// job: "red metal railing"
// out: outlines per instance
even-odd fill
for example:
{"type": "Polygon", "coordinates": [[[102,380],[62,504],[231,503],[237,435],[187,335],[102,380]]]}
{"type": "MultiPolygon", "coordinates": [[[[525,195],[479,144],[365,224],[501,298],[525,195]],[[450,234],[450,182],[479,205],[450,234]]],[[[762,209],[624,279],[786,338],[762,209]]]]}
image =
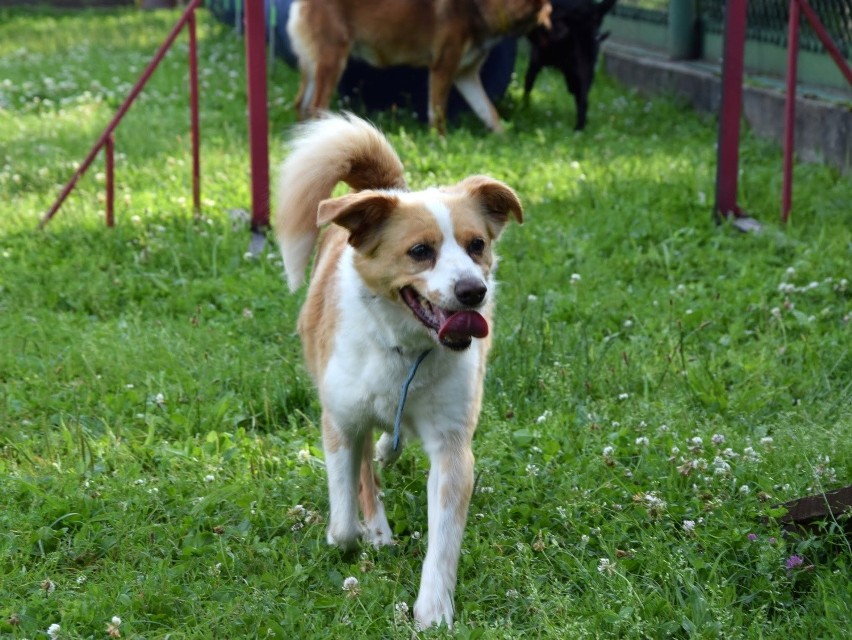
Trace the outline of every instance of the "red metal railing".
{"type": "Polygon", "coordinates": [[[200,210],[200,164],[198,146],[200,141],[198,114],[198,87],[195,10],[202,4],[202,0],[191,0],[181,17],[172,29],[119,108],[115,115],[65,186],[53,204],[40,221],[39,228],[43,228],[54,216],[78,182],[88,169],[101,149],[105,149],[106,177],[106,225],[114,226],[114,132],[183,28],[187,26],[189,33],[189,69],[190,101],[193,155],[193,204],[196,210],[200,210]]]}
{"type": "MultiPolygon", "coordinates": [[[[43,228],[54,216],[103,148],[105,158],[106,192],[106,225],[114,227],[114,152],[115,130],[184,27],[188,30],[189,50],[189,98],[192,154],[192,192],[194,209],[200,212],[200,140],[196,11],[204,0],[190,0],[184,12],[139,78],[108,125],[39,223],[39,228],[43,228]]],[[[252,200],[252,229],[258,231],[269,224],[269,175],[266,64],[264,45],[264,0],[245,0],[246,38],[246,54],[249,112],[249,129],[251,160],[252,200]]]]}
{"type": "MultiPolygon", "coordinates": [[[[726,6],[722,80],[722,95],[717,157],[716,200],[715,216],[718,222],[726,218],[733,218],[735,225],[745,229],[751,228],[754,223],[737,205],[737,193],[740,120],[742,112],[742,93],[746,24],[746,0],[728,0],[726,6]]],[[[788,221],[792,203],[793,161],[797,64],[800,14],[804,14],[818,37],[848,82],[852,85],[852,70],[817,15],[807,0],[790,0],[785,115],[783,175],[781,219],[784,224],[788,221]]]]}
{"type": "Polygon", "coordinates": [[[249,128],[251,171],[252,209],[252,230],[256,233],[269,224],[269,176],[267,87],[265,45],[265,20],[263,0],[245,0],[245,25],[249,128]]]}
{"type": "Polygon", "coordinates": [[[806,0],[790,0],[788,40],[788,59],[786,96],[782,199],[782,222],[787,223],[792,204],[793,162],[797,71],[800,12],[805,16],[816,34],[848,82],[852,87],[852,71],[816,13],[806,0]]]}

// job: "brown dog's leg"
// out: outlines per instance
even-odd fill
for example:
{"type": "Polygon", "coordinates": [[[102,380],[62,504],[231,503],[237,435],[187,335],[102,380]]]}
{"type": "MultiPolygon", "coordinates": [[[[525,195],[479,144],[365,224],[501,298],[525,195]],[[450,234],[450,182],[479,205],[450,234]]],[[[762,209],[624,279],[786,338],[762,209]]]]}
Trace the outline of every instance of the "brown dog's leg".
{"type": "Polygon", "coordinates": [[[299,119],[305,119],[307,115],[304,103],[308,88],[311,83],[307,72],[303,69],[301,69],[300,78],[300,82],[298,91],[294,101],[294,105],[299,119]]]}
{"type": "Polygon", "coordinates": [[[365,537],[377,548],[381,546],[392,544],[392,533],[386,517],[383,504],[380,497],[380,484],[373,467],[373,451],[372,434],[368,433],[365,437],[365,443],[362,451],[360,471],[359,500],[364,521],[365,537]]]}
{"type": "Polygon", "coordinates": [[[323,442],[328,480],[330,507],[330,514],[327,532],[327,542],[346,551],[355,547],[362,532],[358,517],[358,492],[359,470],[364,442],[364,438],[354,438],[339,428],[327,412],[323,412],[322,417],[323,442]]]}
{"type": "Polygon", "coordinates": [[[446,131],[446,112],[449,95],[452,86],[454,73],[458,66],[461,55],[461,48],[451,43],[445,43],[437,46],[440,53],[430,69],[429,80],[429,123],[437,130],[439,134],[444,135],[446,131]]]}
{"type": "Polygon", "coordinates": [[[462,72],[456,77],[454,84],[474,112],[490,130],[496,133],[502,133],[503,127],[498,112],[488,97],[480,78],[480,70],[485,57],[483,59],[462,72]]]}
{"type": "Polygon", "coordinates": [[[428,444],[424,441],[431,463],[427,486],[428,494],[428,544],[419,591],[414,608],[415,622],[421,629],[443,622],[452,625],[454,608],[453,603],[462,538],[474,482],[474,461],[469,433],[445,434],[443,441],[428,444]]]}
{"type": "Polygon", "coordinates": [[[314,115],[319,111],[328,109],[340,78],[346,66],[350,48],[347,43],[327,44],[322,50],[316,66],[313,81],[313,94],[308,102],[309,115],[314,115]]]}

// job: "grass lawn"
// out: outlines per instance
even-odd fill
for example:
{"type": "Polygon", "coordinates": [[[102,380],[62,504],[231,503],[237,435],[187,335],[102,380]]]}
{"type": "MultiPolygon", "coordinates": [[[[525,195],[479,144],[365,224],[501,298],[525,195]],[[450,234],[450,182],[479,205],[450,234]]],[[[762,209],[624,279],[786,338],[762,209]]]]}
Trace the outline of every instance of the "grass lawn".
{"type": "MultiPolygon", "coordinates": [[[[456,627],[421,634],[431,638],[840,638],[852,623],[852,551],[841,521],[800,536],[786,536],[776,521],[778,502],[852,483],[852,181],[823,166],[797,165],[792,222],[777,226],[781,173],[780,149],[746,135],[742,149],[741,204],[767,224],[760,236],[712,225],[715,122],[673,101],[641,97],[600,76],[592,94],[589,128],[573,134],[574,108],[556,74],[544,74],[526,107],[516,80],[499,109],[509,123],[504,137],[491,136],[474,117],[465,118],[442,140],[404,112],[374,116],[398,150],[415,189],[485,172],[514,186],[526,206],[527,222],[503,235],[495,345],[475,448],[478,476],[460,563],[456,627]]],[[[385,501],[398,545],[345,555],[323,542],[327,501],[315,395],[304,367],[294,325],[302,296],[287,294],[279,257],[270,243],[260,260],[245,257],[250,234],[226,212],[249,203],[242,40],[201,14],[203,216],[191,213],[185,36],[117,132],[117,227],[103,227],[103,165],[99,160],[44,233],[34,227],[115,109],[178,14],[123,11],[69,13],[0,8],[0,638],[44,638],[55,623],[59,638],[406,638],[426,542],[426,459],[413,445],[384,477],[385,501]],[[359,580],[355,592],[341,588],[349,575],[359,580]]],[[[297,75],[279,62],[271,72],[272,155],[283,158],[297,75]]]]}

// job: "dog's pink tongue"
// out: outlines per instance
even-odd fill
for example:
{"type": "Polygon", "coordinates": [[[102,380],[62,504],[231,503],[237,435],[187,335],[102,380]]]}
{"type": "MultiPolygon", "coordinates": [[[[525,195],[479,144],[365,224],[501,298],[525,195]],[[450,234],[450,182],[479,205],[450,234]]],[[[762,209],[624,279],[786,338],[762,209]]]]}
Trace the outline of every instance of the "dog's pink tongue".
{"type": "Polygon", "coordinates": [[[448,338],[451,341],[458,341],[471,338],[483,338],[487,336],[489,331],[487,321],[478,312],[469,310],[456,312],[448,317],[441,326],[438,333],[439,340],[443,341],[448,338]]]}

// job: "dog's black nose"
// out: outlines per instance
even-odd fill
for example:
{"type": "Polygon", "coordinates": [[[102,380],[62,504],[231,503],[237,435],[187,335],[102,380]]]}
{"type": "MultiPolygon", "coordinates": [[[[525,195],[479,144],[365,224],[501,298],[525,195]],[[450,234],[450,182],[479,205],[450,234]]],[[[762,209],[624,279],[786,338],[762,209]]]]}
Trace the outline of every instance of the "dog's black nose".
{"type": "Polygon", "coordinates": [[[458,281],[455,286],[454,291],[456,297],[463,305],[472,307],[479,305],[484,299],[487,292],[487,288],[484,282],[476,278],[465,278],[458,281]]]}

